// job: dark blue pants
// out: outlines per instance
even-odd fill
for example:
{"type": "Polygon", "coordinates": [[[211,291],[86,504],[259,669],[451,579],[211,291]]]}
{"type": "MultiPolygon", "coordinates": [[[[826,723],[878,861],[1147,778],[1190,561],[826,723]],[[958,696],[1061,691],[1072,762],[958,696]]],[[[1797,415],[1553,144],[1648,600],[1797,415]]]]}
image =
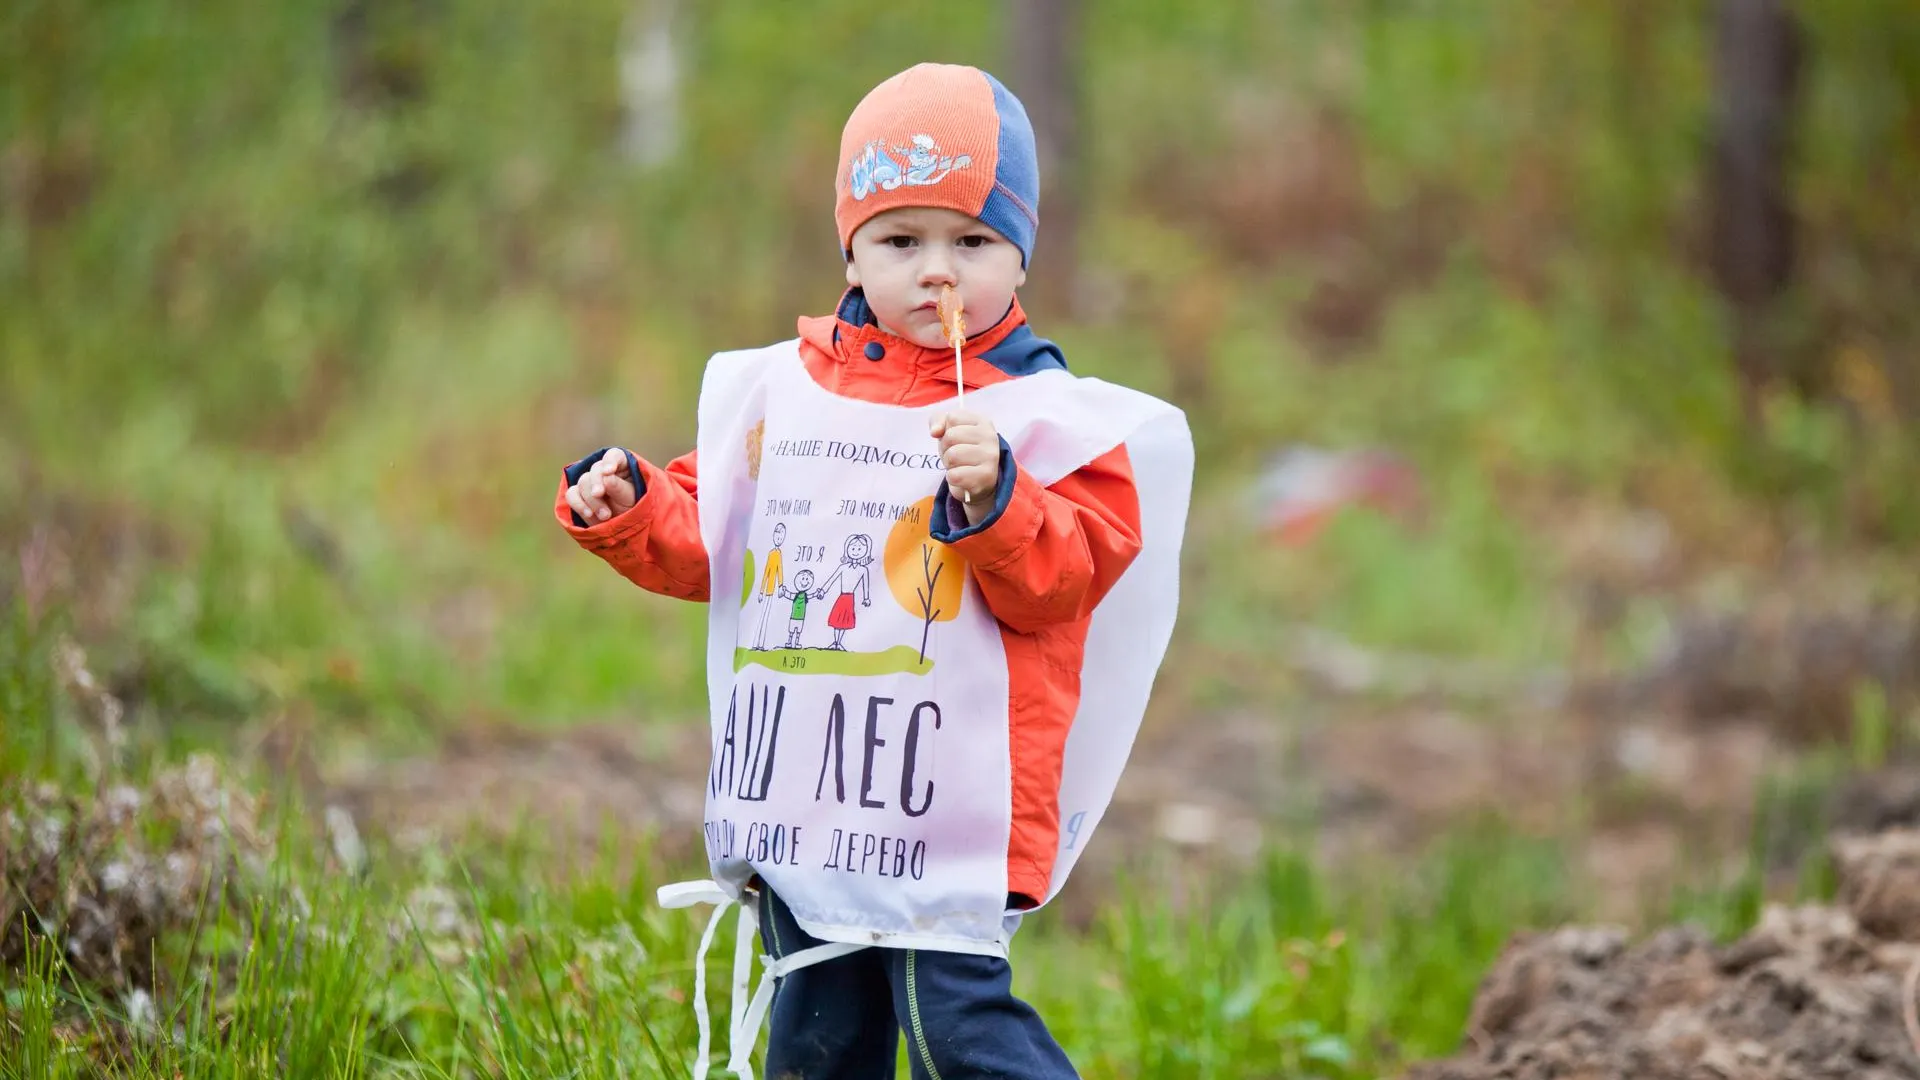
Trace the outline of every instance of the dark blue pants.
{"type": "MultiPolygon", "coordinates": [[[[932,951],[869,948],[791,972],[775,985],[765,1070],[768,1080],[891,1080],[894,1076],[899,1036],[905,1033],[913,1080],[1073,1080],[1077,1074],[1034,1010],[1011,994],[1011,966],[1002,958],[932,951]]],[[[785,903],[762,885],[758,912],[764,951],[776,959],[822,943],[801,930],[785,903]]]]}

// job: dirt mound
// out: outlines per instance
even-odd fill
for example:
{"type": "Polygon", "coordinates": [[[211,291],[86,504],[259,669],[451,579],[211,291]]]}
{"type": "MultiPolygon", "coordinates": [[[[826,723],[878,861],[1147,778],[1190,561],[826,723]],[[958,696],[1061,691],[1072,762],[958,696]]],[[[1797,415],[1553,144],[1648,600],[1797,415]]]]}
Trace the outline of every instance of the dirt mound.
{"type": "Polygon", "coordinates": [[[1768,907],[1751,933],[1729,945],[1716,945],[1696,929],[1668,929],[1634,945],[1621,930],[1571,927],[1523,937],[1512,943],[1483,982],[1469,1021],[1467,1050],[1454,1058],[1413,1068],[1407,1080],[1613,1080],[1890,1080],[1920,1077],[1920,1027],[1913,1018],[1914,975],[1920,974],[1920,830],[1838,838],[1833,849],[1842,884],[1839,906],[1768,907]]]}

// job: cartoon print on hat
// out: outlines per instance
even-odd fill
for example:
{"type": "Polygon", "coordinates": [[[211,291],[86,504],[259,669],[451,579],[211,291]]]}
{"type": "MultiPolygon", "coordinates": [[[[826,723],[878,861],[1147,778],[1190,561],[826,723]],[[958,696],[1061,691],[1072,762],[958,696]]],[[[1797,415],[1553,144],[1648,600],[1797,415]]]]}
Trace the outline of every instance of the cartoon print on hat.
{"type": "Polygon", "coordinates": [[[938,183],[954,170],[967,168],[972,161],[968,154],[941,156],[934,136],[921,133],[912,136],[911,145],[887,147],[885,139],[870,140],[855,159],[848,163],[850,193],[856,201],[863,200],[876,190],[891,191],[903,185],[929,186],[938,183]],[[890,155],[889,151],[907,155],[907,164],[904,168],[890,155]]]}

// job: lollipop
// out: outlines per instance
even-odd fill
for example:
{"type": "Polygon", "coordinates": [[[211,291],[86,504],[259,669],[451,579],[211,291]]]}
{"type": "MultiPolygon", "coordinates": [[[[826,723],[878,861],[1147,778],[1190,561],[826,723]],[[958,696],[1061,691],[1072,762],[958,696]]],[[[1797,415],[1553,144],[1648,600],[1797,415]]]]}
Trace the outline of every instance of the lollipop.
{"type": "MultiPolygon", "coordinates": [[[[962,361],[965,338],[965,328],[963,304],[954,288],[950,285],[943,285],[936,309],[948,341],[954,347],[957,401],[960,407],[964,407],[964,371],[962,361]]],[[[971,492],[961,491],[962,502],[971,502],[971,492]]]]}
{"type": "Polygon", "coordinates": [[[960,404],[964,406],[964,382],[962,362],[962,350],[965,340],[965,325],[963,303],[951,285],[944,285],[936,306],[937,314],[942,324],[948,341],[955,351],[956,385],[960,404]]]}

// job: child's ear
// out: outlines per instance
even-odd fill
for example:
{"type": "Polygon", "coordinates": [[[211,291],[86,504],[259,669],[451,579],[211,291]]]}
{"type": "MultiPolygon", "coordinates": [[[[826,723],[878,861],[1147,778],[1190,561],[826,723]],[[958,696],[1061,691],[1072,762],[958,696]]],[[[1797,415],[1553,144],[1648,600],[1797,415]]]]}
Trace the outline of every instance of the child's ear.
{"type": "Polygon", "coordinates": [[[1019,273],[1018,277],[1015,284],[1015,288],[1023,287],[1027,279],[1027,269],[1023,266],[1019,273]]]}
{"type": "Polygon", "coordinates": [[[857,265],[853,259],[848,258],[846,265],[846,279],[849,287],[860,287],[861,283],[859,271],[857,265]]]}

